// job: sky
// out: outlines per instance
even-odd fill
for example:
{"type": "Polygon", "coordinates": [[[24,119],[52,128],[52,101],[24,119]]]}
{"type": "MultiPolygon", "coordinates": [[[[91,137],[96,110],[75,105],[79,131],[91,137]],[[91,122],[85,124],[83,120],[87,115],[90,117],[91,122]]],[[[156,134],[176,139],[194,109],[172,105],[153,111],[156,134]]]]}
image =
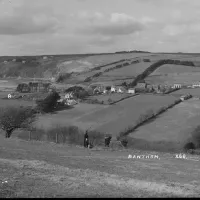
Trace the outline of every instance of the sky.
{"type": "Polygon", "coordinates": [[[0,0],[0,56],[7,55],[22,55],[67,54],[96,53],[107,53],[128,50],[139,50],[155,52],[175,52],[200,53],[200,44],[199,40],[200,34],[200,0],[0,0]]]}

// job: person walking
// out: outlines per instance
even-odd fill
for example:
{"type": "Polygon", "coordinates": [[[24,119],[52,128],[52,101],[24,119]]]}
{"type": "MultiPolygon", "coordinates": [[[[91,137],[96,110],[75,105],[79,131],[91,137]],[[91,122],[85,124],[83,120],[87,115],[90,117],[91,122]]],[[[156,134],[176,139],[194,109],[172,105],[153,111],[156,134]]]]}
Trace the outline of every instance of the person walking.
{"type": "Polygon", "coordinates": [[[88,131],[87,129],[84,135],[84,147],[88,148],[89,140],[88,131]]]}
{"type": "Polygon", "coordinates": [[[106,136],[105,139],[105,147],[109,147],[110,143],[110,142],[112,138],[111,136],[106,136]]]}

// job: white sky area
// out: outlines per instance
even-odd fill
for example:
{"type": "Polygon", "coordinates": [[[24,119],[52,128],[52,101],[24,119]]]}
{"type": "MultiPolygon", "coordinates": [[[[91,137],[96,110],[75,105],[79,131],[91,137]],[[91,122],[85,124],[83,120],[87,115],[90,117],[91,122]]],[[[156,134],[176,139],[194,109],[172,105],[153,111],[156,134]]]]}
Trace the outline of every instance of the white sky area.
{"type": "Polygon", "coordinates": [[[200,0],[0,0],[0,56],[7,55],[28,55],[51,54],[68,54],[112,52],[127,50],[141,50],[155,52],[185,52],[200,53],[200,44],[199,40],[200,34],[200,0]]]}

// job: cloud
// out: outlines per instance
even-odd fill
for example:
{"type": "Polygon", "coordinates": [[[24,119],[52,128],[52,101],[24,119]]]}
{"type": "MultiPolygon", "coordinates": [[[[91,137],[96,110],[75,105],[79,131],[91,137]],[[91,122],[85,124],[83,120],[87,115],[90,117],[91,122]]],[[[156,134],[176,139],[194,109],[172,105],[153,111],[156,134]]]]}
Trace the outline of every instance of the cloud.
{"type": "Polygon", "coordinates": [[[116,43],[116,38],[108,36],[103,36],[101,37],[96,37],[92,38],[89,42],[89,44],[96,46],[108,46],[112,45],[116,43]]]}
{"type": "Polygon", "coordinates": [[[2,13],[1,11],[0,16],[0,35],[13,35],[30,34],[39,33],[50,32],[54,32],[59,23],[57,19],[53,16],[51,12],[44,12],[47,10],[43,7],[36,7],[29,5],[26,3],[16,7],[11,7],[11,5],[8,11],[9,12],[2,13]]]}
{"type": "Polygon", "coordinates": [[[87,25],[78,30],[80,33],[88,35],[86,34],[96,35],[94,34],[109,36],[125,35],[129,35],[135,33],[139,31],[141,31],[145,28],[143,24],[144,23],[142,23],[135,19],[131,16],[127,15],[123,13],[112,13],[109,18],[108,18],[104,21],[99,22],[90,24],[87,25]]]}

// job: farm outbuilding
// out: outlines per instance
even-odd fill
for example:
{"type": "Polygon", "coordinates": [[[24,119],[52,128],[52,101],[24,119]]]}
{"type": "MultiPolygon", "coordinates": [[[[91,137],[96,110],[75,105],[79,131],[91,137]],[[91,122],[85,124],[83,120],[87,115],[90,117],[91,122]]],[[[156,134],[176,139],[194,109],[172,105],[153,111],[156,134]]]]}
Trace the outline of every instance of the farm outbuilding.
{"type": "Polygon", "coordinates": [[[192,86],[192,88],[200,87],[200,82],[196,82],[198,83],[194,83],[192,86]]]}
{"type": "Polygon", "coordinates": [[[174,84],[172,88],[176,89],[177,88],[181,88],[183,86],[180,84],[174,84]]]}
{"type": "Polygon", "coordinates": [[[128,91],[129,94],[135,94],[135,89],[133,88],[129,88],[128,91]]]}

